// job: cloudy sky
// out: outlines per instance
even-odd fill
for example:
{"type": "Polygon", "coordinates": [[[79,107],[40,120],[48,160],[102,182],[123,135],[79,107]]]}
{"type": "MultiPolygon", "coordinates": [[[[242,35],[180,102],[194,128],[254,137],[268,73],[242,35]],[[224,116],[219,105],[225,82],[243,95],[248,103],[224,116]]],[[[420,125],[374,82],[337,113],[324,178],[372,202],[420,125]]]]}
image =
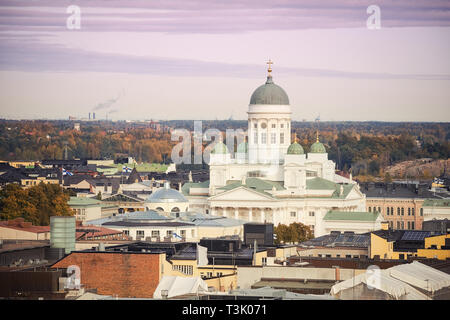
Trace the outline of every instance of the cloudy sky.
{"type": "Polygon", "coordinates": [[[289,96],[295,120],[312,120],[320,114],[321,120],[450,121],[450,1],[446,0],[341,0],[257,0],[200,0],[196,1],[180,0],[0,0],[0,118],[14,119],[88,117],[88,112],[96,112],[97,118],[120,119],[221,119],[245,119],[251,92],[265,81],[268,59],[274,60],[273,71],[274,81],[285,89],[289,96]],[[373,4],[380,8],[380,29],[369,29],[366,22],[374,13],[367,8],[373,4]],[[67,11],[71,4],[80,8],[80,29],[68,29],[73,13],[67,11]]]}

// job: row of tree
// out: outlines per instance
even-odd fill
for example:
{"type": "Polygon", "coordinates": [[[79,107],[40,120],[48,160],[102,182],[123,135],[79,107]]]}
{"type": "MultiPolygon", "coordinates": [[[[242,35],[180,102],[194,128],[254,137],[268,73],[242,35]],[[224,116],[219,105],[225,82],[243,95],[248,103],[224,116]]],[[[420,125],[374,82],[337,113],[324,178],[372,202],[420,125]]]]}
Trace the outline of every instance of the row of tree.
{"type": "Polygon", "coordinates": [[[29,188],[25,188],[13,183],[5,186],[0,192],[0,220],[10,220],[21,217],[27,222],[31,222],[35,225],[49,225],[50,221],[50,216],[70,216],[74,215],[74,211],[69,207],[68,202],[70,198],[68,191],[55,184],[47,184],[41,183],[37,185],[29,188]]]}
{"type": "MultiPolygon", "coordinates": [[[[173,146],[179,142],[171,140],[171,134],[166,130],[156,130],[145,124],[111,123],[113,122],[95,123],[83,122],[79,131],[73,129],[73,122],[65,121],[22,121],[0,120],[0,153],[4,160],[26,160],[63,159],[67,153],[68,158],[104,158],[113,159],[119,155],[131,156],[139,161],[150,162],[165,162],[170,159],[173,146]]],[[[330,159],[336,162],[338,169],[348,171],[352,168],[353,176],[361,175],[384,176],[384,168],[397,162],[422,158],[445,159],[450,158],[450,123],[389,123],[367,122],[331,122],[318,124],[307,122],[292,122],[292,128],[306,153],[316,140],[316,131],[320,128],[320,141],[325,145],[330,159]]],[[[247,121],[202,121],[202,131],[213,127],[224,133],[227,129],[246,129],[247,121]]],[[[193,132],[194,121],[162,121],[162,128],[182,128],[193,132]]],[[[205,147],[210,142],[204,142],[205,147]]]]}

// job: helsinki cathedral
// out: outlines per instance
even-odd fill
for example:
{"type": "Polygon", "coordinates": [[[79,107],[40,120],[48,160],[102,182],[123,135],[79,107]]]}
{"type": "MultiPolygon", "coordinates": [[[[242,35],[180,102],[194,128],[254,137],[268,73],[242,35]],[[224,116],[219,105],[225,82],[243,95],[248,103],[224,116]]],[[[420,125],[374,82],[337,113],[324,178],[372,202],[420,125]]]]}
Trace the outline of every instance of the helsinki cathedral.
{"type": "Polygon", "coordinates": [[[359,233],[380,229],[382,217],[379,213],[365,212],[365,195],[361,192],[357,183],[335,173],[335,163],[329,159],[325,146],[319,141],[319,134],[306,154],[301,144],[291,137],[291,107],[287,92],[273,81],[271,63],[269,60],[268,76],[265,83],[257,88],[251,96],[248,108],[248,123],[247,140],[237,146],[236,152],[230,151],[222,141],[218,142],[211,151],[209,163],[210,171],[210,180],[202,183],[186,182],[182,188],[183,195],[188,199],[190,210],[200,211],[207,214],[258,223],[289,224],[295,222],[300,222],[311,227],[316,237],[335,231],[351,231],[359,233]]]}

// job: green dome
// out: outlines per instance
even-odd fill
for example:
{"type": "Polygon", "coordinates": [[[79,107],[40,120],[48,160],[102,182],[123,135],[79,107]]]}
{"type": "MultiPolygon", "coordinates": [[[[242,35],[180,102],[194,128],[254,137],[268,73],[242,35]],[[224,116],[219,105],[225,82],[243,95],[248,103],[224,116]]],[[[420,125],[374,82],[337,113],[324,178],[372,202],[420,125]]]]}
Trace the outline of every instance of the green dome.
{"type": "Polygon", "coordinates": [[[296,142],[294,142],[288,147],[287,154],[298,155],[304,154],[304,151],[302,146],[296,142]]]}
{"type": "Polygon", "coordinates": [[[244,141],[245,142],[240,143],[237,148],[237,153],[247,153],[248,149],[248,143],[244,141]]]}
{"type": "Polygon", "coordinates": [[[227,147],[224,143],[220,141],[214,147],[211,152],[213,154],[225,154],[229,153],[229,151],[227,147]]]}
{"type": "Polygon", "coordinates": [[[253,93],[250,100],[250,105],[264,104],[269,105],[289,105],[289,100],[288,96],[284,90],[279,86],[273,83],[272,76],[269,75],[265,84],[257,88],[253,93]]]}
{"type": "Polygon", "coordinates": [[[311,147],[310,153],[326,153],[326,150],[323,144],[317,141],[311,147]]]}

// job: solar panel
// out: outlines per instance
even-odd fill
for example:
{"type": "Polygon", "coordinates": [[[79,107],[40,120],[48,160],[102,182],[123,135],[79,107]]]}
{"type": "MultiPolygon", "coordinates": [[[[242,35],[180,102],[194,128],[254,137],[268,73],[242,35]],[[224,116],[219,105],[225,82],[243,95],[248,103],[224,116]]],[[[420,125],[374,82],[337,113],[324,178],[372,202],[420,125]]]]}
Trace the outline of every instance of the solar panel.
{"type": "Polygon", "coordinates": [[[430,232],[426,231],[406,231],[403,235],[401,239],[401,240],[414,241],[422,241],[431,234],[430,232]]]}

